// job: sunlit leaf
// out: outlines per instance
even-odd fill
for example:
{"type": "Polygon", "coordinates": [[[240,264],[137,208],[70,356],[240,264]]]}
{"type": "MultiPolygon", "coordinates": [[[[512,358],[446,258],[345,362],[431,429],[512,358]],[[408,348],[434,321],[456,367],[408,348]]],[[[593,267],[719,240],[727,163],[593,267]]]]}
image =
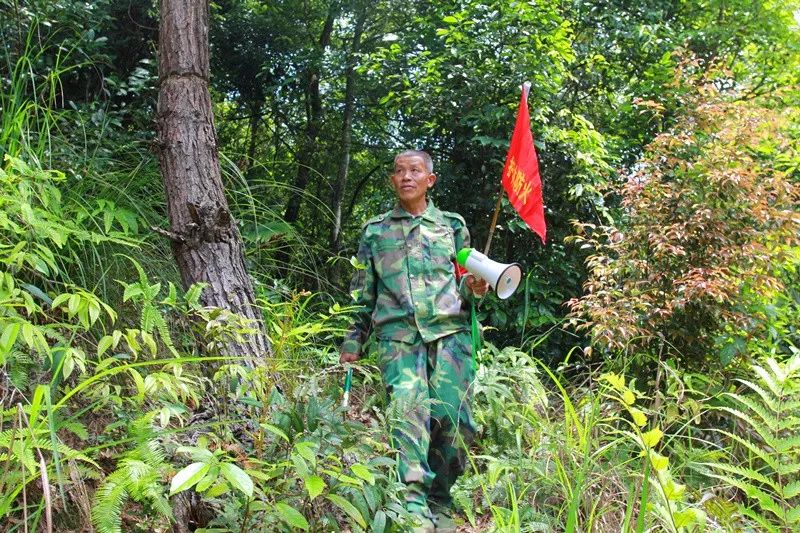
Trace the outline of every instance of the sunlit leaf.
{"type": "Polygon", "coordinates": [[[180,470],[172,479],[170,487],[170,496],[190,488],[202,479],[203,476],[207,473],[210,468],[209,464],[201,462],[195,462],[180,470]]]}

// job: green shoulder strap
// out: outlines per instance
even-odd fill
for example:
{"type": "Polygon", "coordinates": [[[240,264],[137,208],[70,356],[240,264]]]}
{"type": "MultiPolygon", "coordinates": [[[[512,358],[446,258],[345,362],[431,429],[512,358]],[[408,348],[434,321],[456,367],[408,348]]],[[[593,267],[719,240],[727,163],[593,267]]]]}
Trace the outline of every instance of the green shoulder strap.
{"type": "Polygon", "coordinates": [[[472,354],[473,373],[477,371],[477,356],[481,346],[481,341],[476,310],[475,296],[473,295],[471,299],[471,320],[472,354]]]}

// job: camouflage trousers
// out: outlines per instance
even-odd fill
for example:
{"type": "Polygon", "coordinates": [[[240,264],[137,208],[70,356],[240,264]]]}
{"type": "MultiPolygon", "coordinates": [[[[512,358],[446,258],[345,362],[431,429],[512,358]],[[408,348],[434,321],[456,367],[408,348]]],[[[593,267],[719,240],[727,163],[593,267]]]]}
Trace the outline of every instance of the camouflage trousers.
{"type": "Polygon", "coordinates": [[[409,342],[386,340],[378,340],[378,356],[384,382],[390,399],[389,418],[392,429],[393,445],[398,452],[398,468],[400,480],[407,486],[406,506],[413,511],[427,508],[427,501],[447,506],[452,504],[450,489],[466,466],[466,448],[474,439],[475,427],[470,406],[471,390],[474,373],[471,357],[471,332],[458,332],[426,344],[417,333],[417,341],[409,342]]]}

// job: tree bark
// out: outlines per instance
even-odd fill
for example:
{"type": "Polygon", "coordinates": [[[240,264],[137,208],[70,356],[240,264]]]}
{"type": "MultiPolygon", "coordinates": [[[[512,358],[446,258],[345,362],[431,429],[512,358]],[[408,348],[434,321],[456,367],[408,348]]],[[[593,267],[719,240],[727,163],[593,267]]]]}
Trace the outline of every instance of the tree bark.
{"type": "Polygon", "coordinates": [[[255,307],[254,290],[246,270],[241,238],[225,197],[220,171],[217,141],[209,91],[208,0],[161,0],[160,14],[159,71],[160,86],[157,111],[157,124],[160,166],[166,194],[172,249],[185,287],[198,282],[209,284],[202,294],[201,301],[204,305],[223,308],[251,320],[254,332],[237,341],[230,341],[224,347],[229,355],[245,357],[254,363],[270,355],[270,348],[259,309],[255,307]]]}
{"type": "Polygon", "coordinates": [[[337,178],[333,189],[331,205],[334,216],[331,238],[331,246],[334,254],[338,252],[341,246],[342,208],[345,187],[349,170],[352,130],[352,124],[355,99],[356,71],[355,71],[356,57],[359,51],[362,32],[367,14],[367,7],[363,6],[356,20],[351,48],[347,60],[345,90],[345,96],[341,137],[341,152],[337,178]]]}

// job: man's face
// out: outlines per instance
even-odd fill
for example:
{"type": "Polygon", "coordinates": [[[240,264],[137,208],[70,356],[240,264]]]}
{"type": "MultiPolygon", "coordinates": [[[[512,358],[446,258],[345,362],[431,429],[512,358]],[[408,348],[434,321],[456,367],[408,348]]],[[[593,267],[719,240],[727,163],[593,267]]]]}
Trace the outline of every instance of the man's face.
{"type": "Polygon", "coordinates": [[[391,179],[398,199],[405,204],[412,205],[424,199],[426,192],[435,182],[436,176],[428,171],[423,158],[419,156],[405,156],[397,159],[391,179]]]}

